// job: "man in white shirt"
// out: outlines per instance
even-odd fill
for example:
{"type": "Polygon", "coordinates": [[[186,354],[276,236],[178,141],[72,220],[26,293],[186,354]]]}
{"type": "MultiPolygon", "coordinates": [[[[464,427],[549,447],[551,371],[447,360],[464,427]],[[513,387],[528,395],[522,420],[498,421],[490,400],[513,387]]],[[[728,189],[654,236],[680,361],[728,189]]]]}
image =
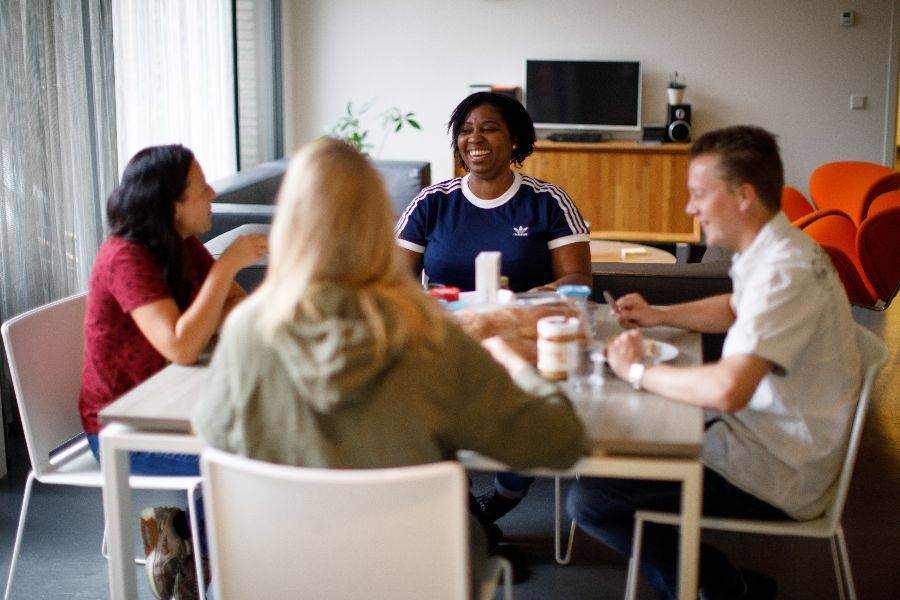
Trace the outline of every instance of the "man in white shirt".
{"type": "MultiPolygon", "coordinates": [[[[758,127],[738,126],[709,132],[692,146],[688,180],[690,198],[685,212],[699,220],[709,244],[732,250],[733,293],[668,307],[650,307],[637,293],[621,297],[612,308],[622,324],[628,327],[667,325],[709,333],[727,332],[721,360],[693,368],[647,364],[640,332],[633,329],[620,335],[606,350],[612,371],[635,386],[706,409],[706,431],[702,456],[704,464],[704,515],[776,519],[810,519],[822,514],[831,496],[846,446],[859,380],[859,359],[847,296],[826,254],[814,241],[792,226],[780,209],[783,169],[774,136],[758,127]]],[[[583,529],[620,552],[630,554],[634,510],[677,510],[680,491],[678,484],[582,478],[569,495],[569,511],[583,529]]],[[[721,552],[704,545],[701,550],[701,587],[703,598],[766,598],[775,596],[775,582],[766,576],[733,567],[721,552]]],[[[675,598],[677,587],[675,567],[676,532],[670,527],[647,526],[642,566],[660,598],[675,598]]]]}

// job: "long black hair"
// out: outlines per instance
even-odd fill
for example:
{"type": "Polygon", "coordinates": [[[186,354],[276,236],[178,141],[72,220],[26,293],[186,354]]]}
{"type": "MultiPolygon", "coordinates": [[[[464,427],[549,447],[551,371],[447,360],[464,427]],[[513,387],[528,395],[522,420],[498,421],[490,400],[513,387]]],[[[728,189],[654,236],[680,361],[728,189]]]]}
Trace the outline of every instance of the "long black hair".
{"type": "Polygon", "coordinates": [[[536,136],[532,118],[523,105],[514,98],[506,95],[490,92],[476,92],[463,99],[454,110],[448,124],[448,130],[451,135],[451,146],[457,163],[468,172],[468,168],[458,151],[457,139],[466,119],[473,110],[479,106],[487,104],[493,106],[500,114],[506,123],[511,139],[515,146],[512,152],[511,162],[519,167],[529,155],[533,152],[536,136]]]}
{"type": "Polygon", "coordinates": [[[151,146],[140,151],[130,160],[123,173],[121,181],[108,198],[107,205],[107,219],[112,235],[121,237],[144,247],[153,255],[160,267],[174,299],[182,310],[186,309],[190,299],[190,289],[186,276],[182,250],[183,246],[182,239],[175,227],[175,205],[186,188],[189,170],[195,159],[192,151],[182,145],[151,146]]]}

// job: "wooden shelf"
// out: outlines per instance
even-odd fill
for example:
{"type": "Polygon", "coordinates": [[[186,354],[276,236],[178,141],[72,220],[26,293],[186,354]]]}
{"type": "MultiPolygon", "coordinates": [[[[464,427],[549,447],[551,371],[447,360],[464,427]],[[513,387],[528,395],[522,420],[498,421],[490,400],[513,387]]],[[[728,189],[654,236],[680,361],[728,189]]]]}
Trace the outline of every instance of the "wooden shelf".
{"type": "Polygon", "coordinates": [[[615,141],[596,143],[577,143],[538,141],[533,154],[523,164],[521,171],[539,179],[556,184],[565,190],[591,225],[592,238],[669,242],[699,242],[701,238],[699,224],[685,214],[684,209],[688,198],[687,185],[688,151],[691,144],[643,144],[633,141],[615,141]]]}

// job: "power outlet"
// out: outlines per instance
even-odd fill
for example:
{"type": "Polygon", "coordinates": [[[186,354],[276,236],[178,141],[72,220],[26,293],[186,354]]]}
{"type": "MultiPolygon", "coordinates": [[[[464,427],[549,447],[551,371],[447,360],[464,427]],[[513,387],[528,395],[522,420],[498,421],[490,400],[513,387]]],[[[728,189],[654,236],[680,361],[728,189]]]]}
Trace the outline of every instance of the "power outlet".
{"type": "Polygon", "coordinates": [[[850,10],[840,11],[840,25],[844,27],[850,27],[854,26],[855,22],[855,12],[850,10]]]}

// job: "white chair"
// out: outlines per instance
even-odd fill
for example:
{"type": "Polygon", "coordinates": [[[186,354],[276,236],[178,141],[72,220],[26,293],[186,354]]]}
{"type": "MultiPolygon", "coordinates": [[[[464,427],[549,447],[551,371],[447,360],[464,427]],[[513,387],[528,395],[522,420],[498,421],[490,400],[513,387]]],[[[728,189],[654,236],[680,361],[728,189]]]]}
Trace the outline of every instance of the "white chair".
{"type": "MultiPolygon", "coordinates": [[[[467,493],[467,478],[459,463],[449,462],[384,469],[318,469],[274,464],[207,449],[200,459],[215,593],[219,600],[241,600],[254,597],[274,600],[296,597],[299,589],[306,598],[351,600],[376,598],[409,599],[417,598],[462,600],[470,598],[467,493]]],[[[503,559],[491,559],[492,577],[476,597],[492,598],[498,576],[503,572],[505,599],[511,600],[510,565],[503,559]]]]}
{"type": "MultiPolygon", "coordinates": [[[[862,380],[859,396],[852,423],[847,450],[831,504],[820,518],[806,521],[772,521],[703,517],[700,524],[702,528],[736,532],[829,539],[839,595],[842,600],[848,595],[851,600],[857,599],[841,522],[841,517],[850,483],[869,402],[870,391],[876,376],[888,358],[887,350],[876,336],[860,325],[856,325],[856,341],[861,357],[862,380]]],[[[631,600],[635,599],[640,561],[642,531],[645,521],[674,525],[680,525],[680,514],[653,511],[636,511],[633,550],[630,560],[626,588],[626,599],[631,600]]]]}
{"type": "MultiPolygon", "coordinates": [[[[27,477],[19,520],[4,597],[8,600],[22,540],[34,480],[46,484],[102,488],[101,470],[83,434],[78,404],[83,357],[83,326],[86,294],[78,294],[34,309],[10,319],[2,325],[2,335],[32,468],[27,477]]],[[[191,508],[192,528],[196,531],[196,503],[200,477],[130,476],[130,486],[137,489],[185,490],[191,508]]],[[[199,556],[199,536],[194,535],[194,556],[199,556]]],[[[202,561],[196,561],[198,565],[198,582],[203,582],[202,561]]],[[[105,530],[101,552],[105,550],[105,530]]],[[[198,583],[203,597],[202,583],[198,583]]]]}

